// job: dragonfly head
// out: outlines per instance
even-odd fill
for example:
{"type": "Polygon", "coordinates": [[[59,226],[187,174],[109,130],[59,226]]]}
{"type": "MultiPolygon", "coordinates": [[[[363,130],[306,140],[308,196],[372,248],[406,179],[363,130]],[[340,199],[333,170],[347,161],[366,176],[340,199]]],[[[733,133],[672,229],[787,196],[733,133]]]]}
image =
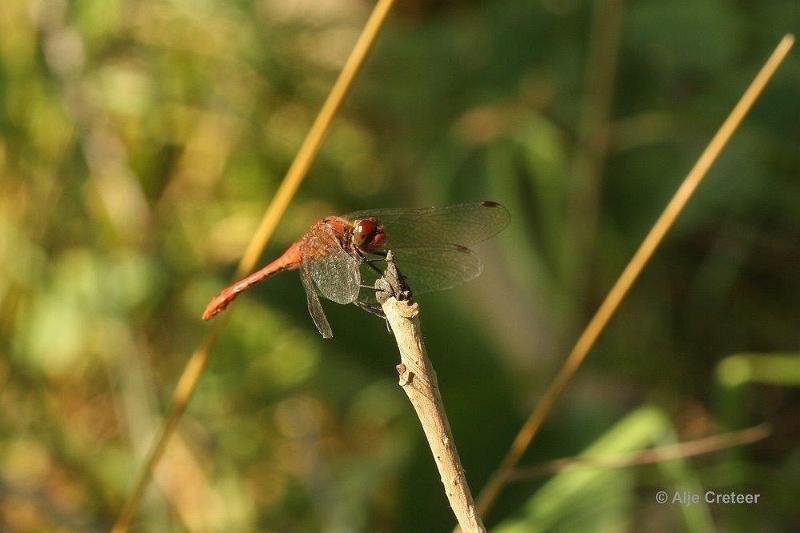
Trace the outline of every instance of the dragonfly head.
{"type": "Polygon", "coordinates": [[[360,250],[366,252],[372,252],[381,247],[386,242],[386,237],[383,226],[374,218],[366,218],[355,221],[353,228],[353,244],[360,250]]]}

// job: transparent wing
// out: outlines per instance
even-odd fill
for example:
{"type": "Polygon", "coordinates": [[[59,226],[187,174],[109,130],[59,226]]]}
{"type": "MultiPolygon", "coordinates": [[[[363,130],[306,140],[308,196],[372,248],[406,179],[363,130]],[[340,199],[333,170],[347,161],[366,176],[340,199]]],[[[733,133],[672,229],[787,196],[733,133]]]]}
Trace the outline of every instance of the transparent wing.
{"type": "Polygon", "coordinates": [[[448,289],[476,278],[483,270],[482,262],[476,254],[471,250],[462,246],[445,244],[435,247],[412,247],[392,249],[395,261],[400,271],[406,278],[408,284],[412,291],[417,294],[448,289]]]}
{"type": "MultiPolygon", "coordinates": [[[[412,247],[392,249],[398,268],[406,279],[408,285],[414,294],[419,294],[448,289],[473,279],[482,273],[483,266],[478,256],[472,251],[467,248],[456,245],[442,245],[433,247],[412,247]]],[[[365,285],[373,286],[378,275],[373,269],[364,268],[363,276],[365,285]]],[[[366,304],[375,304],[374,291],[365,288],[360,294],[359,301],[366,304]]]]}
{"type": "Polygon", "coordinates": [[[335,235],[331,229],[323,225],[316,228],[307,234],[304,241],[302,253],[302,267],[312,278],[319,292],[328,299],[341,304],[349,304],[357,299],[361,280],[359,268],[361,262],[360,258],[352,256],[343,249],[335,235]]]}
{"type": "Polygon", "coordinates": [[[483,241],[497,234],[508,224],[510,217],[508,211],[501,205],[495,202],[486,201],[441,207],[419,208],[394,208],[358,211],[342,216],[351,221],[359,219],[374,217],[384,226],[387,238],[384,248],[393,250],[400,247],[412,247],[435,246],[439,244],[447,244],[472,245],[483,241]]]}
{"type": "Polygon", "coordinates": [[[308,309],[311,316],[320,334],[325,338],[333,338],[332,330],[322,307],[314,286],[314,282],[310,271],[307,269],[305,264],[301,264],[300,273],[301,281],[306,292],[308,309]]]}

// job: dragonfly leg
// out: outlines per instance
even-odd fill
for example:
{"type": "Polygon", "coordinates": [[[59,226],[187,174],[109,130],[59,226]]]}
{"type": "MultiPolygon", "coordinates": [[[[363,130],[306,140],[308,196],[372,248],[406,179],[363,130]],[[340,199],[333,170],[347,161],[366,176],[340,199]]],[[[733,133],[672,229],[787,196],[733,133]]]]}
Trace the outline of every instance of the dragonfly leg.
{"type": "Polygon", "coordinates": [[[360,257],[363,262],[375,272],[380,275],[384,274],[380,269],[372,263],[381,262],[385,261],[385,253],[371,252],[382,257],[369,259],[360,251],[358,251],[360,257]]]}
{"type": "MultiPolygon", "coordinates": [[[[392,334],[391,326],[380,306],[356,300],[358,301],[352,302],[362,309],[383,319],[385,325],[388,333],[392,334]]],[[[362,261],[374,271],[381,276],[385,273],[373,264],[373,263],[386,261],[387,252],[378,251],[370,252],[371,253],[378,256],[377,258],[367,258],[359,251],[362,261]]],[[[374,286],[370,285],[361,284],[360,288],[376,291],[378,290],[374,286]]]]}
{"type": "Polygon", "coordinates": [[[385,320],[385,316],[381,309],[382,308],[375,304],[372,304],[357,300],[353,302],[356,306],[360,308],[385,320]]]}

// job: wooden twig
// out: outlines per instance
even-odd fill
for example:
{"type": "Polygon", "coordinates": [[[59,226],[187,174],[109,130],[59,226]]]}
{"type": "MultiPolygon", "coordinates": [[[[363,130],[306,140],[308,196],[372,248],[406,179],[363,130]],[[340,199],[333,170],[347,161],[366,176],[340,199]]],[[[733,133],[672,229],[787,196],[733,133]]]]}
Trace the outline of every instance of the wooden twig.
{"type": "Polygon", "coordinates": [[[377,301],[381,306],[396,340],[402,361],[396,367],[400,377],[399,383],[411,402],[420,421],[434,458],[449,502],[461,529],[466,532],[486,532],[485,527],[476,512],[474,501],[463,470],[440,394],[435,371],[427,355],[422,336],[419,318],[419,305],[410,300],[411,295],[389,252],[387,256],[387,269],[375,284],[377,301]]]}

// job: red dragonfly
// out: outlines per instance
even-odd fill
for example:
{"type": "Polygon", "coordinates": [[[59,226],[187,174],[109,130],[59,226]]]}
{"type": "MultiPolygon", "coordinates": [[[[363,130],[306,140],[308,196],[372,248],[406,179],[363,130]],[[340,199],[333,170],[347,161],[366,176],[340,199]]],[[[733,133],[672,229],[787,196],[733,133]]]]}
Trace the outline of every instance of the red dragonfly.
{"type": "Polygon", "coordinates": [[[339,304],[353,303],[373,313],[383,316],[374,300],[372,286],[361,282],[377,279],[381,272],[373,263],[381,259],[390,248],[397,263],[412,290],[417,293],[446,289],[477,277],[482,271],[481,260],[466,246],[475,244],[494,236],[508,224],[509,212],[497,202],[485,201],[442,207],[420,208],[396,208],[360,211],[341,216],[330,216],[317,222],[279,257],[261,269],[226,288],[210,301],[202,317],[206,321],[226,308],[239,294],[256,284],[284,270],[300,269],[300,277],[306,292],[309,312],[323,338],[332,338],[332,330],[323,310],[317,292],[339,304]]]}

